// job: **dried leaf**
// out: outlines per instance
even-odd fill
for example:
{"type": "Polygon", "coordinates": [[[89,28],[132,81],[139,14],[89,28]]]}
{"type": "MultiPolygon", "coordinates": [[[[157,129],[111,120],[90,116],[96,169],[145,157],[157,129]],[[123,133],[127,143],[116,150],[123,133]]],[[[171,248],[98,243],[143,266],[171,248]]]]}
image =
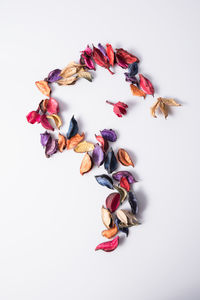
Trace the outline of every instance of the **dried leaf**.
{"type": "Polygon", "coordinates": [[[72,76],[70,77],[61,79],[56,82],[60,85],[70,85],[75,84],[76,80],[77,82],[78,76],[72,76]]]}
{"type": "Polygon", "coordinates": [[[32,124],[33,124],[37,123],[35,122],[40,123],[41,119],[41,115],[36,111],[31,111],[26,117],[28,122],[32,124]]]}
{"type": "Polygon", "coordinates": [[[48,84],[45,80],[40,80],[42,81],[36,81],[35,83],[36,85],[40,91],[41,92],[45,95],[49,97],[51,92],[51,90],[48,84]]]}
{"type": "Polygon", "coordinates": [[[140,86],[146,94],[148,94],[154,96],[154,88],[151,82],[149,81],[151,80],[149,80],[141,74],[139,74],[140,81],[139,82],[140,86]]]}
{"type": "Polygon", "coordinates": [[[82,175],[90,171],[92,167],[92,162],[91,158],[88,153],[86,153],[83,158],[82,162],[81,163],[80,170],[80,174],[82,175]]]}
{"type": "Polygon", "coordinates": [[[66,140],[65,136],[64,136],[59,133],[58,138],[58,148],[60,152],[64,152],[63,151],[66,147],[66,140]]]}
{"type": "Polygon", "coordinates": [[[160,100],[158,98],[157,100],[153,106],[151,108],[151,114],[154,118],[158,118],[157,117],[155,113],[158,108],[160,104],[160,100]]]}
{"type": "Polygon", "coordinates": [[[118,232],[118,227],[117,229],[116,223],[112,228],[102,231],[102,236],[103,236],[109,239],[114,237],[118,232]]]}
{"type": "Polygon", "coordinates": [[[120,224],[121,227],[125,227],[129,226],[138,225],[139,223],[139,222],[136,217],[132,214],[132,212],[125,210],[120,209],[122,210],[117,210],[116,215],[117,213],[117,218],[120,220],[122,224],[120,224]]]}
{"type": "Polygon", "coordinates": [[[165,105],[172,106],[180,106],[182,105],[178,103],[172,98],[165,98],[159,97],[158,100],[161,100],[165,105]]]}
{"type": "Polygon", "coordinates": [[[105,160],[104,164],[104,168],[106,169],[109,174],[115,171],[117,168],[118,163],[114,153],[112,149],[112,147],[107,154],[105,160]]]}
{"type": "Polygon", "coordinates": [[[161,112],[164,116],[166,119],[168,115],[168,109],[166,105],[161,101],[159,103],[159,108],[161,112]]]}
{"type": "Polygon", "coordinates": [[[101,215],[103,224],[108,228],[108,229],[112,227],[114,223],[110,211],[103,206],[102,205],[101,211],[101,215]]]}
{"type": "Polygon", "coordinates": [[[53,114],[45,116],[49,119],[52,119],[55,123],[57,128],[58,128],[59,130],[62,125],[62,121],[60,117],[56,114],[53,114]]]}
{"type": "Polygon", "coordinates": [[[118,150],[117,157],[120,163],[125,166],[133,166],[134,168],[134,164],[131,159],[128,153],[128,152],[121,148],[121,149],[118,150]]]}
{"type": "Polygon", "coordinates": [[[100,185],[108,187],[110,189],[114,189],[113,184],[113,183],[112,179],[108,176],[104,174],[100,175],[95,176],[95,178],[100,185]]]}
{"type": "Polygon", "coordinates": [[[134,77],[138,72],[138,63],[136,62],[133,63],[128,66],[128,69],[130,77],[134,77]]]}
{"type": "Polygon", "coordinates": [[[121,197],[119,193],[115,192],[113,193],[112,193],[109,195],[108,196],[106,199],[106,206],[108,210],[112,213],[116,211],[120,204],[120,199],[121,197]]]}
{"type": "Polygon", "coordinates": [[[88,152],[93,150],[94,148],[94,144],[86,141],[82,141],[84,142],[80,142],[74,149],[75,152],[80,153],[88,152]]]}
{"type": "Polygon", "coordinates": [[[74,136],[69,139],[67,139],[67,150],[73,149],[74,148],[83,140],[85,136],[83,132],[81,135],[79,134],[74,135],[74,136]]]}
{"type": "Polygon", "coordinates": [[[78,73],[78,77],[80,78],[84,78],[91,82],[92,82],[92,77],[91,73],[88,72],[83,69],[85,68],[81,68],[79,72],[78,73]]]}
{"type": "Polygon", "coordinates": [[[146,94],[146,93],[139,89],[139,88],[132,84],[130,84],[131,91],[134,96],[144,97],[145,100],[146,94]]]}
{"type": "Polygon", "coordinates": [[[164,115],[166,119],[168,115],[168,107],[166,106],[181,106],[180,104],[176,102],[173,98],[165,98],[159,97],[152,107],[151,108],[151,115],[156,118],[157,117],[156,114],[155,115],[157,109],[159,109],[163,115],[164,115]]]}
{"type": "Polygon", "coordinates": [[[138,206],[136,198],[134,193],[133,192],[129,192],[128,195],[128,201],[130,205],[131,209],[131,210],[134,215],[138,213],[138,206]]]}
{"type": "Polygon", "coordinates": [[[124,210],[120,210],[122,209],[118,210],[117,209],[116,215],[117,213],[117,218],[124,224],[128,226],[128,218],[126,214],[125,212],[124,214],[124,210]]]}

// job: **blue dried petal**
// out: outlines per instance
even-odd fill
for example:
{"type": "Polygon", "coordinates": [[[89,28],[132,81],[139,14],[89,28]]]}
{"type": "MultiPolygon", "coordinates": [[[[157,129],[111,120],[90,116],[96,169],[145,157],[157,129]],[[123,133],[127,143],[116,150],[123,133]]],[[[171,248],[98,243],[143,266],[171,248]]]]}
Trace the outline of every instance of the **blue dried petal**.
{"type": "Polygon", "coordinates": [[[75,116],[72,116],[69,127],[67,134],[67,138],[69,139],[74,136],[78,133],[78,124],[74,117],[75,116]]]}
{"type": "Polygon", "coordinates": [[[128,200],[129,203],[131,208],[132,212],[134,215],[138,213],[138,206],[136,198],[134,193],[133,192],[129,192],[128,195],[129,195],[128,200]]]}
{"type": "Polygon", "coordinates": [[[99,168],[100,164],[101,166],[104,160],[104,153],[100,145],[98,144],[96,144],[92,153],[92,157],[94,164],[98,166],[99,168]]]}
{"type": "Polygon", "coordinates": [[[111,142],[115,142],[117,140],[117,136],[114,130],[110,129],[111,130],[105,129],[101,131],[100,132],[102,136],[102,137],[111,142]]]}
{"type": "Polygon", "coordinates": [[[104,163],[104,167],[107,171],[109,174],[115,171],[117,168],[118,163],[114,153],[112,149],[112,147],[108,152],[104,163]]]}
{"type": "Polygon", "coordinates": [[[110,189],[114,189],[113,184],[113,183],[112,179],[108,176],[104,174],[103,175],[99,175],[95,176],[95,178],[100,185],[108,187],[110,189]]]}
{"type": "Polygon", "coordinates": [[[41,143],[44,148],[47,144],[51,136],[46,130],[43,134],[40,134],[41,142],[41,143]]]}
{"type": "Polygon", "coordinates": [[[119,225],[121,221],[116,217],[115,221],[116,227],[117,225],[118,230],[126,234],[127,238],[129,233],[129,228],[127,227],[120,228],[119,225]]]}
{"type": "Polygon", "coordinates": [[[135,76],[138,72],[138,64],[139,63],[135,62],[131,64],[129,64],[128,68],[129,74],[131,77],[135,76]]]}
{"type": "Polygon", "coordinates": [[[59,76],[61,72],[61,71],[60,69],[56,69],[52,71],[51,71],[48,76],[47,79],[48,82],[52,83],[58,80],[63,79],[61,78],[63,77],[59,76]]]}

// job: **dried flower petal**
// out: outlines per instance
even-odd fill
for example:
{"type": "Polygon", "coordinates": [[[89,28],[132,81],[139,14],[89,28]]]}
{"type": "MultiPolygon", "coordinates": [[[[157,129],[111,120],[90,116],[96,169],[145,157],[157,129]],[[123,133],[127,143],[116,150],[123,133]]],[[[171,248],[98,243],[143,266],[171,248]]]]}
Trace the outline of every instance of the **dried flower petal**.
{"type": "Polygon", "coordinates": [[[134,168],[134,164],[131,159],[128,153],[128,152],[121,148],[121,149],[118,150],[117,157],[120,163],[125,166],[133,166],[134,168]]]}
{"type": "Polygon", "coordinates": [[[43,100],[47,102],[44,102],[46,106],[46,110],[47,110],[49,114],[56,114],[56,116],[59,112],[59,106],[58,101],[51,97],[49,99],[43,100]]]}
{"type": "Polygon", "coordinates": [[[124,202],[127,196],[127,192],[123,187],[119,186],[113,185],[116,190],[120,193],[120,200],[121,204],[124,202]]]}
{"type": "Polygon", "coordinates": [[[154,88],[151,82],[149,81],[151,80],[149,80],[141,74],[139,74],[140,82],[139,81],[140,86],[146,94],[148,94],[154,96],[154,88]]]}
{"type": "Polygon", "coordinates": [[[63,78],[68,78],[76,74],[82,67],[82,65],[80,64],[78,64],[73,61],[71,62],[61,71],[60,76],[63,78]]]}
{"type": "Polygon", "coordinates": [[[98,47],[101,52],[105,57],[108,61],[109,59],[107,55],[105,48],[103,47],[101,43],[98,43],[98,47]]]}
{"type": "Polygon", "coordinates": [[[64,136],[59,133],[58,138],[58,148],[60,152],[64,152],[63,151],[66,147],[66,140],[65,136],[64,136]]]}
{"type": "Polygon", "coordinates": [[[114,189],[113,187],[113,183],[112,179],[108,176],[104,174],[103,175],[99,175],[95,176],[95,178],[100,185],[108,187],[110,189],[114,189]]]}
{"type": "Polygon", "coordinates": [[[74,119],[74,115],[73,115],[70,121],[69,128],[67,134],[67,138],[69,139],[74,136],[78,133],[78,124],[75,118],[74,119]]]}
{"type": "Polygon", "coordinates": [[[40,114],[36,111],[31,111],[26,117],[28,122],[32,124],[33,124],[37,123],[35,122],[40,123],[41,119],[41,118],[40,114]]]}
{"type": "Polygon", "coordinates": [[[109,60],[110,65],[113,66],[114,66],[114,63],[115,55],[112,47],[111,44],[106,44],[106,50],[107,56],[109,60]]]}
{"type": "Polygon", "coordinates": [[[120,227],[125,227],[129,226],[138,225],[139,223],[139,222],[136,217],[132,214],[132,212],[125,210],[119,209],[121,210],[117,210],[116,215],[117,213],[117,217],[121,222],[120,227]]]}
{"type": "Polygon", "coordinates": [[[112,149],[112,147],[107,154],[105,160],[104,164],[104,168],[106,169],[109,174],[115,171],[117,168],[118,163],[114,153],[112,149]]]}
{"type": "Polygon", "coordinates": [[[120,181],[120,186],[124,188],[129,192],[130,190],[130,185],[126,177],[122,177],[120,181]]]}
{"type": "Polygon", "coordinates": [[[139,83],[136,77],[134,76],[130,76],[130,74],[128,73],[124,73],[125,77],[125,79],[128,83],[129,82],[133,84],[136,84],[138,87],[139,83]]]}
{"type": "Polygon", "coordinates": [[[128,63],[126,63],[122,56],[120,54],[116,53],[115,52],[116,62],[120,67],[121,67],[125,69],[128,67],[128,63]]]}
{"type": "Polygon", "coordinates": [[[47,115],[42,114],[44,115],[41,115],[40,120],[41,120],[41,124],[45,129],[54,131],[54,129],[49,122],[46,116],[47,115]]]}
{"type": "Polygon", "coordinates": [[[120,197],[121,197],[119,193],[115,192],[113,193],[112,193],[109,195],[108,196],[106,199],[106,206],[108,210],[112,213],[116,211],[120,204],[120,197]]]}
{"type": "Polygon", "coordinates": [[[134,193],[133,192],[129,192],[128,194],[129,198],[128,196],[128,201],[131,207],[132,212],[134,215],[138,213],[138,206],[136,198],[134,193]]]}
{"type": "Polygon", "coordinates": [[[53,139],[50,137],[48,141],[46,146],[45,153],[46,157],[48,158],[53,155],[53,154],[57,152],[58,148],[58,145],[57,140],[53,139]]]}
{"type": "Polygon", "coordinates": [[[131,184],[137,182],[132,174],[128,171],[119,171],[113,174],[112,175],[113,179],[118,180],[116,181],[120,181],[122,177],[126,177],[129,183],[131,184]]]}
{"type": "Polygon", "coordinates": [[[103,206],[102,205],[101,211],[101,215],[103,224],[108,228],[108,229],[112,227],[114,222],[113,221],[112,216],[109,210],[107,209],[103,206]]]}
{"type": "Polygon", "coordinates": [[[60,117],[56,114],[53,114],[45,116],[49,119],[52,119],[55,123],[57,128],[58,128],[59,130],[62,125],[62,121],[60,117]]]}
{"type": "Polygon", "coordinates": [[[106,152],[108,150],[109,146],[108,141],[101,136],[99,136],[95,135],[95,136],[97,140],[101,145],[104,152],[106,152]]]}
{"type": "Polygon", "coordinates": [[[49,99],[44,99],[46,100],[42,100],[39,104],[39,107],[42,113],[46,113],[47,111],[47,106],[49,99]]]}
{"type": "Polygon", "coordinates": [[[138,58],[127,51],[121,48],[117,49],[116,50],[116,55],[120,56],[124,61],[125,63],[129,65],[130,64],[134,63],[135,62],[139,62],[139,59],[138,58]]]}
{"type": "Polygon", "coordinates": [[[94,144],[86,141],[82,141],[84,142],[80,142],[74,149],[75,152],[80,153],[88,152],[93,150],[94,148],[94,144]]]}
{"type": "Polygon", "coordinates": [[[69,139],[67,139],[67,150],[73,149],[74,148],[83,140],[85,136],[83,132],[80,136],[80,134],[77,134],[69,139]]]}
{"type": "Polygon", "coordinates": [[[139,88],[132,84],[130,84],[131,91],[134,96],[144,97],[145,100],[146,95],[147,94],[143,91],[139,89],[139,88]]]}
{"type": "Polygon", "coordinates": [[[57,81],[58,84],[61,85],[70,85],[75,84],[76,80],[77,82],[78,76],[70,76],[72,77],[63,78],[57,81]]]}
{"type": "Polygon", "coordinates": [[[83,175],[91,170],[92,166],[92,162],[91,158],[88,153],[85,153],[85,154],[81,163],[80,170],[80,174],[83,175]]]}
{"type": "Polygon", "coordinates": [[[46,130],[43,134],[40,134],[41,139],[41,143],[44,148],[47,144],[51,136],[46,130]]]}
{"type": "Polygon", "coordinates": [[[162,101],[165,105],[172,106],[180,106],[182,105],[178,103],[172,98],[165,98],[159,97],[158,99],[162,101]]]}
{"type": "Polygon", "coordinates": [[[111,74],[115,74],[109,69],[109,63],[107,59],[101,52],[99,49],[93,46],[93,58],[96,63],[100,66],[106,68],[111,74]]]}
{"type": "Polygon", "coordinates": [[[113,239],[113,240],[99,244],[95,249],[95,251],[98,250],[102,250],[108,252],[110,252],[116,249],[119,243],[119,236],[118,236],[113,239]]]}
{"type": "Polygon", "coordinates": [[[165,116],[166,119],[168,115],[168,107],[166,106],[180,106],[180,104],[179,104],[172,98],[165,98],[159,97],[152,107],[151,108],[151,112],[152,116],[156,118],[157,117],[155,113],[157,109],[160,109],[161,113],[165,116]]]}
{"type": "Polygon", "coordinates": [[[158,108],[159,108],[160,104],[160,100],[158,98],[157,100],[151,108],[151,114],[154,118],[158,118],[157,117],[155,113],[158,108]]]}
{"type": "Polygon", "coordinates": [[[48,76],[46,80],[50,83],[52,83],[63,78],[60,76],[61,71],[60,69],[56,69],[52,71],[48,74],[48,76]]]}
{"type": "Polygon", "coordinates": [[[117,140],[117,136],[114,130],[110,129],[111,130],[105,129],[101,131],[100,132],[103,138],[111,142],[115,142],[117,140]]]}
{"type": "Polygon", "coordinates": [[[48,84],[45,80],[40,80],[42,81],[36,81],[35,83],[36,85],[40,91],[41,92],[45,95],[49,97],[51,92],[51,90],[48,84]]]}
{"type": "Polygon", "coordinates": [[[129,75],[132,77],[135,76],[138,72],[138,63],[136,62],[133,63],[128,66],[129,75]]]}
{"type": "Polygon", "coordinates": [[[81,78],[87,79],[88,81],[92,82],[92,77],[91,73],[88,72],[83,69],[85,68],[81,68],[79,72],[78,73],[78,77],[81,78]]]}
{"type": "Polygon", "coordinates": [[[118,227],[117,229],[116,223],[112,228],[102,231],[102,236],[103,236],[109,239],[114,237],[118,232],[118,227]]]}
{"type": "Polygon", "coordinates": [[[94,147],[94,149],[92,153],[92,157],[94,164],[98,166],[99,168],[100,164],[101,166],[104,160],[104,153],[100,145],[98,144],[97,143],[94,147]]]}
{"type": "Polygon", "coordinates": [[[106,103],[107,103],[113,106],[113,110],[115,114],[119,117],[123,117],[121,116],[126,114],[126,110],[128,107],[128,105],[124,103],[119,101],[120,102],[114,103],[107,100],[106,103]]]}
{"type": "Polygon", "coordinates": [[[127,238],[129,233],[129,228],[127,227],[121,227],[121,222],[116,216],[115,223],[118,229],[118,231],[120,231],[126,234],[127,238]]]}

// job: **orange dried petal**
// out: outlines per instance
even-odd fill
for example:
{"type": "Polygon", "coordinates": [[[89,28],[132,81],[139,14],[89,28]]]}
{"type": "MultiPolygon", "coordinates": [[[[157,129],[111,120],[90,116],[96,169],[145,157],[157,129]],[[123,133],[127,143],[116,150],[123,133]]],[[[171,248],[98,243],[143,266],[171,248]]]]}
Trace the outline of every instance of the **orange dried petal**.
{"type": "Polygon", "coordinates": [[[40,91],[41,92],[45,95],[49,97],[51,92],[51,90],[48,84],[45,80],[40,80],[42,81],[36,81],[35,83],[36,85],[40,91]]]}
{"type": "Polygon", "coordinates": [[[66,147],[66,140],[65,136],[64,136],[59,133],[58,138],[58,148],[60,152],[64,152],[63,151],[66,147]]]}
{"type": "Polygon", "coordinates": [[[81,163],[80,170],[80,174],[83,175],[91,170],[92,166],[92,160],[88,153],[86,153],[83,158],[82,162],[81,163]]]}
{"type": "Polygon", "coordinates": [[[118,229],[115,223],[114,227],[106,230],[102,231],[102,236],[103,236],[109,239],[113,237],[118,233],[118,229]]]}
{"type": "Polygon", "coordinates": [[[146,93],[143,91],[139,89],[139,88],[132,84],[130,84],[130,87],[133,95],[135,96],[144,97],[145,98],[146,97],[146,93]]]}
{"type": "Polygon", "coordinates": [[[128,152],[121,148],[121,149],[118,150],[117,157],[120,163],[125,166],[130,166],[130,165],[134,167],[134,164],[129,154],[128,153],[128,152]]]}
{"type": "Polygon", "coordinates": [[[83,132],[80,136],[80,134],[77,134],[69,139],[67,139],[67,150],[73,149],[74,148],[83,140],[85,136],[83,132]]]}

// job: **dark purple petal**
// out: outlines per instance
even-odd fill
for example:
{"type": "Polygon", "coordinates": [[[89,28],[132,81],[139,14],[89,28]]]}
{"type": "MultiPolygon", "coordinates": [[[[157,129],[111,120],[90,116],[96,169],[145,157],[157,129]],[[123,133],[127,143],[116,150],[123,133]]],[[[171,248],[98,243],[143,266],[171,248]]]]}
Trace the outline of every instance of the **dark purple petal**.
{"type": "Polygon", "coordinates": [[[117,180],[115,181],[120,181],[122,177],[126,177],[128,181],[130,184],[133,183],[137,182],[134,177],[130,172],[126,171],[121,171],[117,172],[112,175],[113,179],[117,180]]]}
{"type": "Polygon", "coordinates": [[[48,76],[47,79],[47,81],[51,83],[61,79],[63,78],[60,76],[59,76],[61,72],[61,71],[60,69],[56,69],[52,71],[51,71],[48,76]]]}
{"type": "Polygon", "coordinates": [[[48,141],[46,146],[45,153],[46,157],[48,157],[48,158],[52,155],[57,152],[58,148],[58,141],[54,139],[53,139],[50,137],[48,141]]]}
{"type": "Polygon", "coordinates": [[[96,144],[93,151],[92,156],[92,157],[94,164],[98,166],[99,168],[100,164],[101,166],[104,160],[104,153],[100,145],[98,144],[96,144]]]}
{"type": "Polygon", "coordinates": [[[128,73],[124,73],[125,77],[125,79],[128,83],[129,82],[133,84],[137,84],[138,85],[139,84],[137,78],[134,76],[132,76],[128,73]]]}
{"type": "Polygon", "coordinates": [[[114,130],[110,129],[111,130],[105,129],[101,131],[100,130],[102,137],[111,142],[115,142],[117,140],[117,136],[114,130]]]}
{"type": "Polygon", "coordinates": [[[47,144],[51,136],[46,130],[43,134],[40,134],[41,139],[41,143],[44,148],[47,144]]]}

